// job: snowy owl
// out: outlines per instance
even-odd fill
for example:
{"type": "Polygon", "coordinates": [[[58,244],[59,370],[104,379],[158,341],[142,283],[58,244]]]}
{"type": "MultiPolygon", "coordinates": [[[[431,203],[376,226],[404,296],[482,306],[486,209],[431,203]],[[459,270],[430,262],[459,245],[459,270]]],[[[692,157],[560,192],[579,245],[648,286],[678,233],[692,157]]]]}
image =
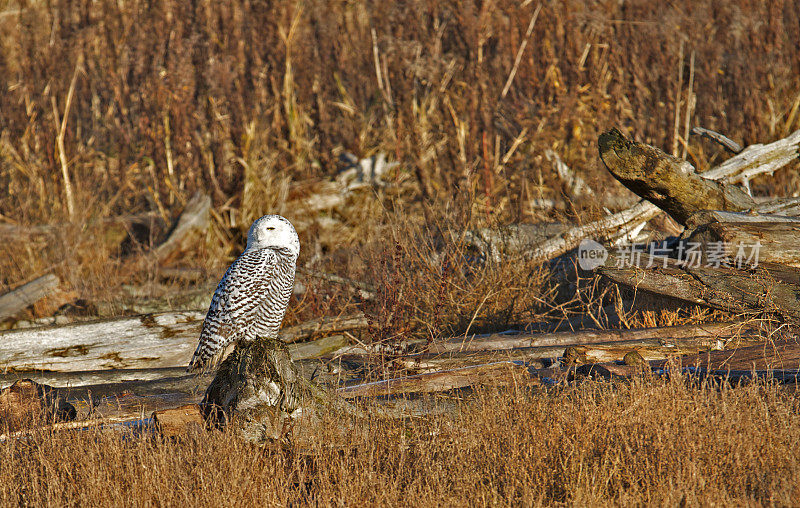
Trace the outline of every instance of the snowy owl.
{"type": "Polygon", "coordinates": [[[265,215],[254,222],[249,230],[245,250],[230,266],[218,285],[204,321],[197,348],[189,364],[189,370],[199,370],[215,364],[227,345],[234,343],[250,342],[259,337],[272,339],[276,338],[293,290],[296,263],[300,248],[299,238],[292,224],[280,215],[265,215]]]}

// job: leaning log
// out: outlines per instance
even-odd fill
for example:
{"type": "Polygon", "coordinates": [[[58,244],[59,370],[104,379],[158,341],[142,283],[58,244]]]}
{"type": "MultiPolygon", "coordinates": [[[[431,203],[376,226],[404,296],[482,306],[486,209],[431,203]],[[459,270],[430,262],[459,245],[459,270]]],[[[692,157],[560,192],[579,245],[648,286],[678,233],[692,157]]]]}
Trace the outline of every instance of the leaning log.
{"type": "Polygon", "coordinates": [[[51,273],[37,278],[15,289],[0,296],[0,321],[13,316],[20,312],[30,305],[49,295],[59,285],[59,278],[51,273]]]}
{"type": "Polygon", "coordinates": [[[689,163],[675,158],[652,146],[627,140],[616,128],[599,136],[599,150],[602,161],[615,178],[635,193],[661,208],[681,224],[686,224],[687,219],[693,214],[702,210],[744,211],[755,208],[756,204],[753,199],[738,186],[717,182],[697,174],[689,163]]]}
{"type": "MultiPolygon", "coordinates": [[[[715,208],[703,200],[710,195],[717,202],[726,200],[728,195],[732,196],[727,209],[744,210],[754,208],[763,213],[778,214],[796,216],[800,215],[800,199],[774,200],[770,202],[751,205],[748,195],[734,189],[730,184],[745,183],[759,174],[770,174],[796,160],[800,143],[800,130],[785,138],[766,145],[752,145],[717,167],[695,176],[693,167],[684,161],[672,160],[675,165],[660,169],[688,189],[698,188],[700,195],[688,194],[692,205],[683,212],[715,208]]],[[[559,233],[531,248],[528,255],[535,260],[548,261],[573,249],[586,237],[623,237],[660,213],[660,209],[649,201],[644,200],[631,207],[588,224],[578,226],[559,233]]],[[[640,162],[652,159],[641,153],[634,157],[630,150],[633,144],[628,141],[618,132],[604,139],[612,142],[605,145],[609,163],[620,170],[621,176],[629,173],[623,166],[623,160],[640,162]],[[619,155],[608,151],[616,146],[623,148],[619,155]]],[[[660,195],[657,191],[650,193],[655,200],[666,201],[671,194],[660,195]]],[[[646,177],[640,170],[633,169],[632,180],[636,181],[636,174],[646,177]]],[[[507,238],[503,241],[509,244],[520,243],[512,238],[507,238]]]]}
{"type": "Polygon", "coordinates": [[[160,263],[165,263],[186,249],[195,235],[204,233],[209,224],[212,200],[209,195],[199,192],[189,200],[165,241],[159,245],[153,250],[160,263]]]}

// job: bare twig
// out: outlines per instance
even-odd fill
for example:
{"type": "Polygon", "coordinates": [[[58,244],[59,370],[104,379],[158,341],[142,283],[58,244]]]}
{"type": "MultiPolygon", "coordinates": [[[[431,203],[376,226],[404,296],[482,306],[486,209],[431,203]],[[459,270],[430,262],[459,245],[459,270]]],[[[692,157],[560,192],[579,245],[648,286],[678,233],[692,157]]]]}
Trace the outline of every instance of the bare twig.
{"type": "Polygon", "coordinates": [[[717,132],[701,127],[694,127],[691,131],[692,134],[699,135],[707,138],[719,144],[729,151],[734,154],[740,153],[743,149],[739,144],[727,137],[717,132]]]}

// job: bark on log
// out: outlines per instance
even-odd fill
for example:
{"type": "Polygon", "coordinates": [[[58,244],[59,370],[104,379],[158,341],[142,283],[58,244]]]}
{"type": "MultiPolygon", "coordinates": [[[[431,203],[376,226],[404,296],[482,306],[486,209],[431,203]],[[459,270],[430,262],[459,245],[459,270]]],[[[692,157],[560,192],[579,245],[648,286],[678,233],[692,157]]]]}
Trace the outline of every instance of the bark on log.
{"type": "Polygon", "coordinates": [[[748,255],[756,256],[755,263],[771,263],[800,268],[800,221],[796,222],[722,222],[709,223],[699,227],[690,234],[687,241],[701,244],[703,253],[713,252],[711,246],[715,244],[722,247],[722,253],[731,261],[735,260],[740,247],[748,255]]]}
{"type": "Polygon", "coordinates": [[[743,211],[757,207],[755,201],[739,187],[714,181],[696,174],[690,163],[675,158],[652,146],[628,141],[616,128],[599,136],[599,150],[602,161],[613,176],[635,193],[653,203],[673,217],[678,222],[685,225],[688,218],[693,214],[701,210],[743,211]]]}
{"type": "Polygon", "coordinates": [[[728,346],[732,343],[737,345],[750,344],[763,340],[749,336],[728,339],[711,336],[668,338],[645,338],[614,342],[555,346],[522,347],[513,349],[471,352],[454,352],[437,354],[425,354],[409,355],[395,359],[395,364],[417,372],[425,372],[499,361],[517,361],[533,364],[545,359],[552,359],[575,355],[573,363],[591,363],[623,360],[628,353],[637,352],[646,360],[664,359],[677,355],[693,354],[699,352],[728,346]]]}
{"type": "MultiPolygon", "coordinates": [[[[727,350],[707,352],[678,358],[675,364],[681,367],[688,367],[701,368],[707,371],[724,371],[728,370],[737,371],[797,371],[800,367],[800,346],[796,338],[764,343],[758,345],[727,350]]],[[[669,364],[665,362],[653,362],[653,368],[666,368],[669,364]]]]}
{"type": "Polygon", "coordinates": [[[641,254],[639,266],[622,267],[615,256],[610,256],[605,265],[598,268],[598,272],[615,282],[632,288],[675,298],[692,303],[732,312],[758,313],[763,312],[777,312],[794,321],[800,320],[800,274],[791,268],[763,263],[753,270],[746,271],[729,268],[691,267],[679,264],[677,260],[641,254]]]}
{"type": "Polygon", "coordinates": [[[48,274],[37,278],[11,291],[0,296],[0,321],[13,316],[20,312],[30,305],[49,295],[58,285],[59,281],[58,277],[52,274],[48,274]]]}

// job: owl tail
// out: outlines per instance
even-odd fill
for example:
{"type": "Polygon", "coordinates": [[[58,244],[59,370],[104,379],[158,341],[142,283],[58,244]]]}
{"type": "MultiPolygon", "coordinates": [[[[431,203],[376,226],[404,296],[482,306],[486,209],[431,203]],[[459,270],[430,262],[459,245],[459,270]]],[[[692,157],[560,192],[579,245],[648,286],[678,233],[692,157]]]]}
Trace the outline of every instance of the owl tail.
{"type": "Polygon", "coordinates": [[[216,368],[232,349],[234,345],[233,343],[228,343],[221,346],[210,348],[205,342],[201,341],[191,359],[187,368],[187,372],[204,373],[216,368]]]}

